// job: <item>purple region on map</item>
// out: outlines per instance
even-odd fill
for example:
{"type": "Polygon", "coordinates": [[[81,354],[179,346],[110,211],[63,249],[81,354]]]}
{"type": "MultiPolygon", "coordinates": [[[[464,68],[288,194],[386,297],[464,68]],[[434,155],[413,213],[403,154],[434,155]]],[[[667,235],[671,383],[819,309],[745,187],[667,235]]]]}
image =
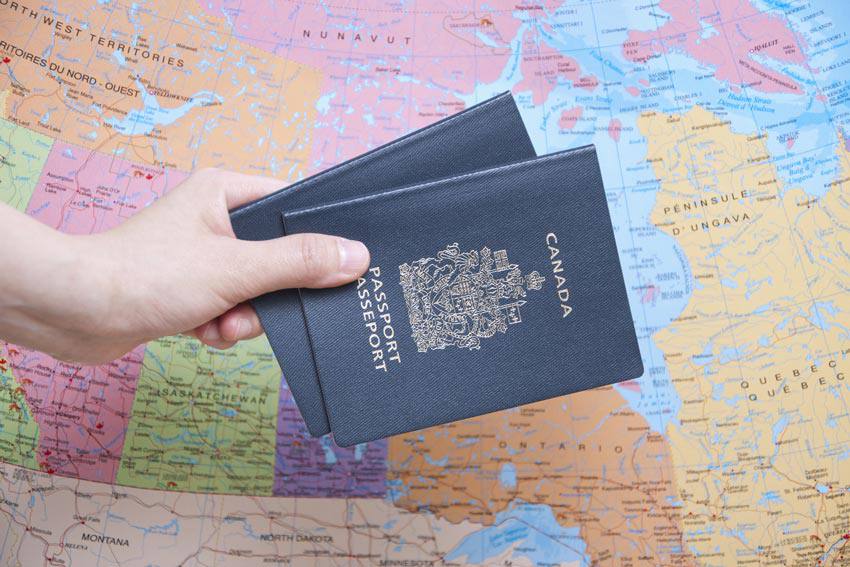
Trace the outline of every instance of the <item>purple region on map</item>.
{"type": "Polygon", "coordinates": [[[387,446],[386,440],[345,448],[337,447],[330,437],[312,438],[308,432],[286,383],[282,380],[277,431],[274,494],[282,496],[361,497],[383,497],[385,493],[387,446]]]}

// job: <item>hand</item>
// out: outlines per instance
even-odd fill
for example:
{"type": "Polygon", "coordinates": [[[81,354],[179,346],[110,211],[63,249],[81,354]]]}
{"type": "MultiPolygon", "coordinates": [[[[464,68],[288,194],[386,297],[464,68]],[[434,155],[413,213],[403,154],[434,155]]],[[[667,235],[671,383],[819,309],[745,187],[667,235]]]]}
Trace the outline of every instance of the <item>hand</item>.
{"type": "Polygon", "coordinates": [[[332,236],[312,234],[294,235],[263,242],[237,241],[229,221],[228,210],[277,190],[283,185],[280,181],[215,170],[198,171],[162,199],[111,231],[86,237],[60,234],[9,208],[0,205],[0,237],[5,245],[0,260],[5,267],[0,273],[0,338],[46,352],[60,359],[90,364],[112,361],[142,343],[165,335],[187,332],[214,348],[228,348],[240,340],[257,337],[263,331],[255,313],[246,300],[281,288],[338,286],[354,280],[367,269],[370,257],[364,244],[332,236]]]}

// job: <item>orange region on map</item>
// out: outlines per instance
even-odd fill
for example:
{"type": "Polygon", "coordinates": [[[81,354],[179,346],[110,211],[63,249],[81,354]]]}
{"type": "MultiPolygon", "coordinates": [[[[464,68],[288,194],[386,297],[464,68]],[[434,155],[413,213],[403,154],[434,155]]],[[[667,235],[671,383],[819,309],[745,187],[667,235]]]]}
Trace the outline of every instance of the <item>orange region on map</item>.
{"type": "Polygon", "coordinates": [[[398,489],[397,506],[414,511],[425,509],[452,522],[473,521],[487,525],[493,522],[496,515],[516,500],[550,506],[559,524],[578,527],[593,565],[639,564],[641,556],[655,556],[664,565],[692,565],[692,558],[682,550],[681,515],[674,501],[676,494],[669,447],[664,437],[651,431],[643,417],[633,412],[614,388],[606,387],[480,417],[389,439],[388,479],[398,489]],[[504,483],[500,475],[505,467],[513,467],[513,483],[504,483]]]}
{"type": "Polygon", "coordinates": [[[226,20],[178,8],[184,5],[160,1],[128,9],[114,4],[90,12],[87,30],[75,26],[77,3],[62,0],[50,6],[33,9],[32,14],[11,9],[11,4],[0,5],[0,17],[7,31],[0,40],[0,53],[9,60],[0,76],[0,92],[7,91],[4,118],[51,137],[108,154],[121,151],[126,159],[157,167],[169,167],[187,171],[206,166],[224,167],[244,172],[295,178],[301,172],[309,150],[309,131],[322,78],[316,69],[263,52],[230,38],[226,20]],[[136,35],[136,29],[145,29],[145,35],[136,35]]]}

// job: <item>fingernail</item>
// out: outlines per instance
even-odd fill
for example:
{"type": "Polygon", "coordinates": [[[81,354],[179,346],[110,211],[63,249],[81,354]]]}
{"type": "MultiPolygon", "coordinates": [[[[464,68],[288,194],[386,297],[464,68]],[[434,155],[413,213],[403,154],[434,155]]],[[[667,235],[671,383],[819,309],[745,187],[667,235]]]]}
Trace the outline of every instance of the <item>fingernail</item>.
{"type": "Polygon", "coordinates": [[[244,339],[247,333],[246,332],[248,329],[248,324],[247,320],[243,318],[239,318],[237,322],[236,327],[235,340],[239,341],[240,340],[244,339]]]}
{"type": "Polygon", "coordinates": [[[339,238],[338,243],[340,258],[340,272],[349,275],[358,275],[363,272],[368,265],[369,259],[369,253],[367,248],[362,242],[339,238]]]}
{"type": "Polygon", "coordinates": [[[221,339],[217,323],[214,321],[207,324],[205,328],[201,338],[203,342],[209,341],[213,341],[221,339]]]}

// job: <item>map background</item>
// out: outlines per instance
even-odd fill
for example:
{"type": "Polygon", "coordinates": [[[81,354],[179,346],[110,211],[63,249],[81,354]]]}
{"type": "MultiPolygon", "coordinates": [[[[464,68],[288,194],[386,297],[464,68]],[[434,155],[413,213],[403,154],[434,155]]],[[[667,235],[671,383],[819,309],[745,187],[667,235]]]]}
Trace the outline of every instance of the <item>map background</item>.
{"type": "Polygon", "coordinates": [[[0,77],[0,198],[52,227],[80,235],[109,229],[155,200],[197,168],[214,166],[296,180],[505,90],[512,90],[539,155],[591,142],[597,146],[647,374],[640,380],[349,449],[308,437],[264,339],[219,354],[181,337],[157,340],[104,367],[77,368],[14,345],[3,345],[0,396],[0,512],[10,520],[0,546],[5,563],[162,564],[417,564],[409,561],[485,564],[729,564],[733,563],[842,564],[848,526],[847,498],[846,301],[848,232],[846,117],[847,16],[832,2],[715,1],[708,2],[404,3],[91,2],[13,8],[0,4],[5,59],[0,77]],[[253,392],[260,401],[188,412],[187,399],[157,395],[164,385],[189,391],[253,392]],[[62,74],[36,66],[25,53],[64,67],[62,74]],[[109,39],[149,51],[148,57],[108,46],[109,39]],[[150,52],[183,59],[183,66],[152,60],[150,52]],[[719,203],[683,209],[707,196],[719,203]]]}

